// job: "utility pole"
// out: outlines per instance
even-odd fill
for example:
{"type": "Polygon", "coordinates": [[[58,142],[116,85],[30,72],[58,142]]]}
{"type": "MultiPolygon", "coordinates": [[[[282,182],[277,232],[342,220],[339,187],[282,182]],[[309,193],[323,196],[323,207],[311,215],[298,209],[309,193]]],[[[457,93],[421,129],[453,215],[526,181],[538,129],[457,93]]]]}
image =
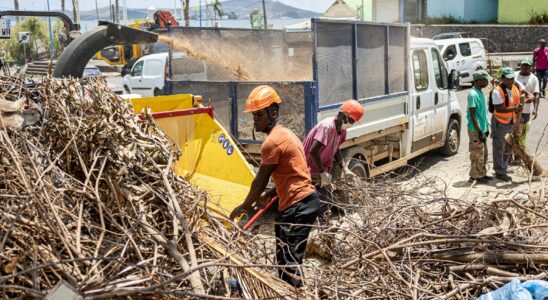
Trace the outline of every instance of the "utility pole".
{"type": "MultiPolygon", "coordinates": [[[[14,10],[18,11],[19,9],[19,0],[14,0],[14,10]]],[[[18,15],[16,18],[16,22],[19,23],[20,19],[18,15]]]]}
{"type": "Polygon", "coordinates": [[[127,5],[126,0],[123,0],[123,17],[124,25],[127,25],[128,23],[128,16],[127,5]]]}
{"type": "Polygon", "coordinates": [[[98,5],[97,0],[95,0],[96,12],[96,16],[98,22],[99,20],[99,16],[98,5]]]}
{"type": "Polygon", "coordinates": [[[72,0],[73,8],[73,16],[76,29],[77,30],[79,31],[80,29],[80,16],[78,0],[72,0]]]}
{"type": "Polygon", "coordinates": [[[177,0],[174,0],[174,18],[177,19],[177,0]]]}
{"type": "MultiPolygon", "coordinates": [[[[54,57],[54,53],[53,36],[51,22],[51,18],[48,17],[49,36],[50,44],[49,42],[50,58],[52,58],[54,57]]],[[[48,13],[50,10],[50,4],[49,0],[47,0],[47,7],[48,13]]]]}
{"type": "Polygon", "coordinates": [[[110,12],[109,21],[110,21],[114,22],[114,18],[113,9],[112,0],[109,0],[109,14],[110,12]]]}
{"type": "Polygon", "coordinates": [[[264,22],[264,26],[265,30],[268,29],[267,19],[266,6],[265,0],[262,0],[263,12],[264,22]]]}
{"type": "Polygon", "coordinates": [[[115,23],[120,23],[120,16],[119,11],[120,13],[119,0],[115,0],[115,23]]]}

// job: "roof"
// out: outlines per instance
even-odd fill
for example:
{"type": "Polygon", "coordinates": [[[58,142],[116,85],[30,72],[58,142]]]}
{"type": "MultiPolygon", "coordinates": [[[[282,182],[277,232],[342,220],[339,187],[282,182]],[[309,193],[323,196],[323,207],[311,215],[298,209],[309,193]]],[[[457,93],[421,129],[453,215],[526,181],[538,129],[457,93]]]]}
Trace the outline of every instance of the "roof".
{"type": "Polygon", "coordinates": [[[337,0],[336,2],[332,4],[324,14],[323,17],[330,18],[348,18],[357,19],[358,15],[356,11],[346,4],[344,0],[337,0]]]}
{"type": "Polygon", "coordinates": [[[425,38],[411,37],[411,48],[419,48],[425,46],[434,46],[435,44],[433,40],[428,38],[425,38]]]}
{"type": "Polygon", "coordinates": [[[474,42],[478,42],[479,40],[479,43],[483,44],[480,39],[476,38],[450,38],[452,39],[448,39],[434,40],[437,45],[445,46],[451,44],[459,43],[474,42]]]}

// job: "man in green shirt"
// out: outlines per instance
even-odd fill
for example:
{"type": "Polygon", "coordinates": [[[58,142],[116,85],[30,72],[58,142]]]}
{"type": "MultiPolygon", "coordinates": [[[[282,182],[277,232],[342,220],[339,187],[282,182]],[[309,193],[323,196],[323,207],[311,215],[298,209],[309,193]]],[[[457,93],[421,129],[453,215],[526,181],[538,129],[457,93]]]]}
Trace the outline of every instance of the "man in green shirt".
{"type": "Polygon", "coordinates": [[[487,116],[487,110],[485,98],[482,89],[487,87],[488,83],[491,78],[485,70],[480,70],[473,73],[473,87],[467,97],[467,116],[468,124],[467,124],[469,139],[469,146],[471,165],[469,182],[487,183],[493,178],[487,175],[486,165],[488,157],[488,151],[486,141],[489,134],[489,126],[487,116]]]}

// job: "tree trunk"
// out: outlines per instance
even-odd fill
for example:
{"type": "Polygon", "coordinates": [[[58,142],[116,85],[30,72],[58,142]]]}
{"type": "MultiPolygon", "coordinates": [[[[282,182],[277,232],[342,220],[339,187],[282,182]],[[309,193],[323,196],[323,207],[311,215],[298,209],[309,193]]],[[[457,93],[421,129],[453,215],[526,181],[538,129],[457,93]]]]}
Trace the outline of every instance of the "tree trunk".
{"type": "Polygon", "coordinates": [[[190,19],[189,12],[190,6],[189,8],[190,2],[190,0],[184,0],[184,14],[185,26],[190,26],[190,19]]]}

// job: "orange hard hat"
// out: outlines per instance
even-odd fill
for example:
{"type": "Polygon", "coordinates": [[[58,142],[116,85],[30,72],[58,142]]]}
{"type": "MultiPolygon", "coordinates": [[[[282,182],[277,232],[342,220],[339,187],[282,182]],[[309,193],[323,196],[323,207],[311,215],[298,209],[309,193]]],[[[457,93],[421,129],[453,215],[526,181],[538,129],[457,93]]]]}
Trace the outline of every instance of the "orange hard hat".
{"type": "Polygon", "coordinates": [[[281,99],[273,88],[267,85],[261,85],[252,90],[246,101],[245,105],[246,109],[246,112],[251,112],[258,111],[265,108],[269,107],[273,103],[281,104],[281,99]]]}
{"type": "Polygon", "coordinates": [[[359,121],[363,116],[365,112],[364,108],[361,105],[358,101],[354,100],[347,100],[340,106],[340,111],[344,112],[356,122],[360,122],[359,121]]]}

